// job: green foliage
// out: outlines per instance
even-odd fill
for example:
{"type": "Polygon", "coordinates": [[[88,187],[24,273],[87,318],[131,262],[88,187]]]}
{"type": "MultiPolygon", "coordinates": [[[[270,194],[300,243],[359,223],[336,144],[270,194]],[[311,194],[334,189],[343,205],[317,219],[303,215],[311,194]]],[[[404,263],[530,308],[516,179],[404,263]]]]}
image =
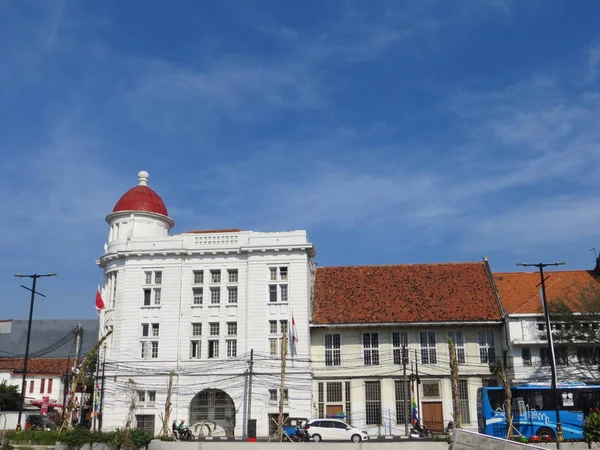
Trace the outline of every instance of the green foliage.
{"type": "Polygon", "coordinates": [[[16,431],[9,431],[6,433],[6,437],[9,443],[15,445],[21,445],[25,444],[36,445],[55,445],[58,435],[58,430],[46,431],[36,431],[28,430],[17,433],[16,431]]]}
{"type": "Polygon", "coordinates": [[[17,386],[9,385],[3,380],[0,384],[0,411],[13,411],[19,409],[20,398],[20,394],[17,386]]]}
{"type": "Polygon", "coordinates": [[[103,443],[114,448],[124,448],[127,444],[133,449],[138,449],[145,448],[154,437],[144,430],[138,429],[130,429],[127,434],[123,429],[112,432],[93,432],[88,429],[82,428],[76,428],[59,434],[57,430],[49,431],[26,431],[18,433],[11,431],[7,432],[6,436],[9,443],[15,445],[55,445],[58,440],[72,449],[80,449],[83,445],[93,443],[103,443]]]}
{"type": "Polygon", "coordinates": [[[583,286],[564,293],[561,297],[556,299],[548,305],[551,322],[558,325],[557,329],[553,330],[555,342],[578,342],[589,343],[600,342],[600,329],[596,326],[600,316],[600,286],[595,282],[587,286],[583,286]]]}
{"type": "Polygon", "coordinates": [[[600,413],[592,412],[587,416],[583,427],[585,441],[589,443],[595,442],[600,442],[600,413]]]}

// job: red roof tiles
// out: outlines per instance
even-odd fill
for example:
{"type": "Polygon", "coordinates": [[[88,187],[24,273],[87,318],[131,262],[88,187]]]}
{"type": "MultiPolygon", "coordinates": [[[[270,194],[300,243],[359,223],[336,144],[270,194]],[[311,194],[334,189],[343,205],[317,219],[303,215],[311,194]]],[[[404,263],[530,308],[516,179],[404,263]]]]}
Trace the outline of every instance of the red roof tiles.
{"type": "MultiPolygon", "coordinates": [[[[541,313],[542,309],[539,291],[540,285],[540,273],[536,272],[506,273],[495,273],[494,278],[501,301],[508,313],[541,313]]],[[[547,278],[545,283],[547,300],[550,305],[559,300],[563,300],[574,312],[587,312],[581,311],[580,296],[589,290],[600,291],[600,280],[594,271],[549,271],[544,273],[547,278]]]]}
{"type": "MultiPolygon", "coordinates": [[[[73,364],[73,359],[61,358],[33,358],[28,360],[28,365],[27,372],[31,374],[55,374],[57,375],[64,374],[67,370],[70,374],[73,364]]],[[[24,359],[20,358],[0,358],[0,371],[22,372],[24,359]]]]}
{"type": "Polygon", "coordinates": [[[493,321],[501,320],[502,314],[485,263],[456,263],[368,266],[328,267],[318,268],[316,272],[315,293],[313,308],[313,324],[341,324],[416,322],[432,322],[493,321]]]}

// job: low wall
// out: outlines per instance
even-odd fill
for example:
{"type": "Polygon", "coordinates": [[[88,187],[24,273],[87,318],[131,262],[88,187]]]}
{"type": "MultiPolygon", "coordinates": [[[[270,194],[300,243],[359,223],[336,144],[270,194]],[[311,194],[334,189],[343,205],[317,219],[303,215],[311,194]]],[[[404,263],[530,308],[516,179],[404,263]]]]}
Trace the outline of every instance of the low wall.
{"type": "MultiPolygon", "coordinates": [[[[302,450],[322,450],[325,448],[333,450],[345,450],[349,449],[362,450],[448,450],[449,446],[447,442],[442,442],[410,440],[388,442],[384,441],[355,443],[347,442],[324,442],[320,443],[306,442],[300,444],[302,450]]],[[[290,450],[290,448],[294,448],[296,444],[287,442],[257,442],[207,441],[179,442],[170,442],[157,440],[153,440],[149,445],[148,450],[224,450],[230,448],[234,448],[238,450],[290,450]]]]}

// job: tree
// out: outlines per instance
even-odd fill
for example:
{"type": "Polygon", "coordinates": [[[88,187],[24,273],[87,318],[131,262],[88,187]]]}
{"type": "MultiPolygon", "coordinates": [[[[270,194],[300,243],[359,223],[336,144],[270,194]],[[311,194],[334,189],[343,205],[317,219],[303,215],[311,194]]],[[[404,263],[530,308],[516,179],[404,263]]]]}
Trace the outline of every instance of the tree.
{"type": "Polygon", "coordinates": [[[461,418],[459,398],[459,390],[458,386],[459,376],[459,368],[458,361],[456,353],[456,349],[454,341],[450,338],[448,338],[448,343],[450,359],[451,383],[453,402],[453,411],[455,426],[457,428],[461,428],[461,418]]]}
{"type": "Polygon", "coordinates": [[[490,364],[489,368],[491,373],[496,376],[499,377],[504,387],[505,399],[505,415],[507,422],[507,434],[506,438],[509,439],[512,437],[513,425],[512,402],[512,393],[510,385],[503,366],[499,360],[494,364],[490,364]]]}
{"type": "Polygon", "coordinates": [[[551,321],[554,325],[553,335],[555,340],[561,342],[600,343],[600,328],[599,324],[600,316],[600,283],[593,282],[588,285],[567,290],[559,297],[550,303],[548,307],[551,321]]]}
{"type": "Polygon", "coordinates": [[[0,411],[14,411],[19,409],[20,398],[20,394],[17,386],[8,385],[6,381],[2,381],[0,384],[0,411]]]}

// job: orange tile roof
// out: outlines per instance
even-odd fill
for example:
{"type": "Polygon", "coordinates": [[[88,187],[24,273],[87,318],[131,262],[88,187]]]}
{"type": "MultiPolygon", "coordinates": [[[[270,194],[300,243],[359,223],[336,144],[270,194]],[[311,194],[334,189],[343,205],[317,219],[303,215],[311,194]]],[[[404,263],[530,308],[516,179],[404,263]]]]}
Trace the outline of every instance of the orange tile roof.
{"type": "MultiPolygon", "coordinates": [[[[539,271],[534,272],[504,273],[495,273],[494,278],[501,301],[508,313],[541,313],[542,309],[539,291],[541,281],[539,271]]],[[[549,304],[562,300],[575,312],[584,312],[579,301],[580,296],[588,289],[600,290],[600,278],[592,271],[548,271],[544,273],[547,278],[545,282],[547,300],[549,304]]]]}
{"type": "Polygon", "coordinates": [[[313,324],[351,324],[374,323],[492,321],[501,320],[502,314],[485,263],[456,263],[331,267],[318,268],[316,272],[315,295],[313,306],[313,324]]]}
{"type": "MultiPolygon", "coordinates": [[[[57,375],[64,374],[67,370],[70,374],[73,364],[73,359],[61,358],[33,358],[28,360],[28,365],[27,372],[31,374],[55,374],[57,375]]],[[[0,371],[22,372],[23,368],[24,359],[20,358],[0,358],[0,371]]]]}

